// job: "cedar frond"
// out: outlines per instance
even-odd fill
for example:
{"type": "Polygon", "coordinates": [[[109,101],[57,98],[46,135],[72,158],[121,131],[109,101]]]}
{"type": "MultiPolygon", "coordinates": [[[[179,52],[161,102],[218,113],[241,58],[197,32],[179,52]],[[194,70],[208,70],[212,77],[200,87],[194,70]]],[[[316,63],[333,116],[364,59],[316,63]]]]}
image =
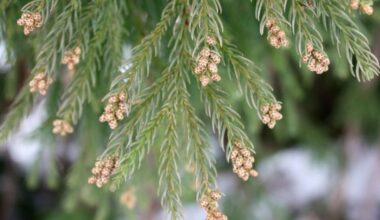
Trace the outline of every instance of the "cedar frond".
{"type": "Polygon", "coordinates": [[[262,104],[271,103],[277,102],[275,96],[273,95],[271,86],[267,83],[265,81],[258,73],[260,71],[258,67],[250,60],[243,55],[236,47],[236,46],[227,41],[226,40],[222,49],[228,68],[228,72],[231,77],[235,76],[239,88],[242,93],[245,94],[246,100],[248,104],[251,108],[255,108],[260,115],[259,109],[262,104]],[[242,88],[241,83],[245,84],[244,85],[244,91],[242,88]]]}
{"type": "Polygon", "coordinates": [[[63,56],[65,49],[66,44],[72,40],[73,34],[73,28],[74,22],[78,12],[77,9],[73,3],[69,2],[64,9],[57,17],[56,21],[54,25],[44,38],[42,47],[39,50],[36,59],[37,61],[35,66],[32,71],[32,73],[36,73],[40,71],[45,71],[47,75],[54,79],[57,74],[56,70],[61,61],[61,57],[63,56]]]}
{"type": "Polygon", "coordinates": [[[132,49],[132,56],[125,65],[128,66],[128,70],[124,73],[120,73],[113,81],[111,85],[111,91],[105,96],[107,97],[124,90],[128,88],[128,92],[129,96],[133,99],[138,92],[140,88],[139,86],[143,76],[147,76],[149,73],[149,69],[151,62],[152,58],[158,54],[162,37],[164,36],[176,13],[178,4],[177,0],[171,0],[164,9],[162,13],[160,22],[157,23],[155,29],[141,41],[141,43],[132,49]]]}
{"type": "Polygon", "coordinates": [[[306,3],[303,4],[301,1],[296,0],[292,0],[290,6],[289,13],[290,17],[290,21],[292,28],[293,33],[295,36],[295,44],[296,50],[299,56],[303,56],[304,52],[305,45],[309,42],[320,51],[324,51],[323,43],[323,39],[322,35],[318,29],[316,22],[315,24],[317,13],[313,9],[313,8],[306,3]]]}
{"type": "Polygon", "coordinates": [[[173,220],[182,219],[181,210],[181,206],[182,208],[180,197],[182,193],[181,182],[179,171],[178,164],[179,157],[178,152],[180,148],[177,131],[178,127],[177,125],[175,107],[173,106],[173,102],[167,102],[163,107],[165,110],[166,125],[166,129],[164,132],[165,138],[161,146],[160,155],[159,159],[160,159],[158,171],[159,175],[159,180],[158,191],[161,195],[161,202],[166,209],[170,211],[171,219],[173,220]]]}
{"type": "Polygon", "coordinates": [[[367,37],[361,33],[358,26],[350,16],[346,13],[344,8],[339,1],[333,0],[322,0],[317,5],[324,25],[331,35],[331,38],[338,48],[343,44],[345,48],[346,57],[350,67],[352,75],[358,79],[358,81],[369,81],[380,74],[379,62],[376,56],[371,51],[367,37]]]}
{"type": "Polygon", "coordinates": [[[273,19],[282,27],[286,27],[290,26],[290,25],[285,16],[285,11],[287,7],[287,1],[269,0],[257,0],[256,3],[255,13],[256,17],[260,22],[260,33],[263,34],[264,32],[265,26],[267,22],[269,19],[273,19]]]}
{"type": "Polygon", "coordinates": [[[123,24],[120,20],[121,16],[116,17],[120,19],[115,20],[114,15],[118,15],[121,14],[121,9],[118,4],[109,1],[102,9],[105,13],[103,18],[94,28],[94,32],[88,46],[83,46],[84,48],[88,47],[88,50],[83,53],[85,58],[82,62],[85,64],[79,67],[78,72],[74,73],[74,78],[73,80],[65,91],[62,96],[62,103],[57,113],[57,116],[71,122],[73,124],[77,123],[82,113],[84,102],[90,98],[93,92],[92,90],[96,82],[96,72],[101,69],[104,71],[110,72],[116,69],[121,58],[122,43],[114,39],[112,44],[107,41],[116,36],[117,40],[121,38],[121,33],[115,32],[115,30],[120,30],[123,24]],[[101,64],[101,56],[109,54],[109,53],[113,53],[113,59],[108,59],[107,65],[103,66],[101,64]],[[109,25],[112,21],[113,25],[109,25]],[[119,25],[116,28],[115,25],[119,25]]]}
{"type": "Polygon", "coordinates": [[[195,173],[194,171],[196,185],[200,187],[197,188],[197,195],[198,199],[215,183],[216,169],[213,162],[210,157],[209,143],[208,143],[206,135],[207,133],[204,128],[204,124],[196,114],[194,108],[191,104],[189,99],[190,95],[186,88],[186,83],[183,75],[180,89],[179,87],[178,95],[179,103],[184,112],[182,122],[185,123],[187,138],[186,142],[187,144],[187,151],[191,154],[191,159],[189,163],[195,166],[195,173]]]}
{"type": "Polygon", "coordinates": [[[240,119],[239,115],[226,101],[224,97],[227,95],[222,90],[219,85],[212,84],[201,90],[203,99],[205,104],[206,113],[211,119],[212,125],[215,132],[217,132],[219,138],[219,142],[221,146],[226,152],[226,159],[229,160],[229,156],[231,151],[233,147],[233,141],[239,140],[240,141],[253,151],[254,146],[250,140],[247,136],[244,131],[244,126],[240,119]],[[225,137],[227,137],[227,143],[225,143],[225,137]]]}

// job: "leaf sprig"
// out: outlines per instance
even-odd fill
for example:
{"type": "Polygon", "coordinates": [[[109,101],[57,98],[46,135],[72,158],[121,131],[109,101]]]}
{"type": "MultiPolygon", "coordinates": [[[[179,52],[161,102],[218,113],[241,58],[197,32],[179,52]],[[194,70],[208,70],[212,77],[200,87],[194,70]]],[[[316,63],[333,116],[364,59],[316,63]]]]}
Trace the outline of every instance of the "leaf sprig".
{"type": "Polygon", "coordinates": [[[377,58],[371,51],[367,37],[361,33],[358,26],[350,16],[345,11],[344,7],[337,0],[330,1],[324,0],[317,4],[318,10],[322,18],[323,23],[327,30],[329,30],[333,42],[337,45],[338,49],[343,43],[345,48],[346,58],[351,68],[351,74],[359,80],[357,81],[369,81],[380,74],[379,62],[377,58]],[[343,38],[343,41],[339,40],[343,38]]]}

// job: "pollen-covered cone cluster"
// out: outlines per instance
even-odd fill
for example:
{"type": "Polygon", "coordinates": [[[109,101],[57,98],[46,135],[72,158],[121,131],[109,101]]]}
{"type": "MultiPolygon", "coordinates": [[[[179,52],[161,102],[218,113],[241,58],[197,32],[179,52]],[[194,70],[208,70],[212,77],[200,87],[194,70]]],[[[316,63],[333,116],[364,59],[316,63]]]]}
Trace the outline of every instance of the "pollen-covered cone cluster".
{"type": "Polygon", "coordinates": [[[134,187],[130,187],[130,188],[126,190],[126,191],[121,194],[120,199],[120,203],[127,206],[129,210],[135,208],[137,199],[135,193],[135,189],[134,187]]]}
{"type": "Polygon", "coordinates": [[[72,126],[71,126],[69,122],[59,119],[57,119],[53,121],[53,132],[54,134],[58,134],[62,136],[64,136],[73,132],[74,130],[72,126]]]}
{"type": "Polygon", "coordinates": [[[46,95],[47,91],[49,87],[52,82],[52,79],[45,74],[44,72],[39,72],[41,73],[36,74],[33,79],[29,82],[30,90],[30,92],[37,92],[37,91],[42,95],[46,95]]]}
{"type": "Polygon", "coordinates": [[[233,166],[233,172],[237,174],[240,178],[246,181],[248,180],[250,176],[254,177],[258,175],[257,171],[253,169],[254,158],[249,150],[243,144],[239,142],[234,142],[234,147],[231,153],[230,158],[232,162],[233,166]]]}
{"type": "MultiPolygon", "coordinates": [[[[210,82],[215,81],[219,81],[222,79],[221,78],[218,72],[218,64],[220,63],[221,59],[219,55],[214,51],[210,50],[210,48],[208,47],[204,47],[199,53],[198,55],[196,67],[194,68],[194,72],[198,77],[202,85],[203,86],[207,86],[210,82]]],[[[213,37],[209,37],[205,40],[209,46],[214,46],[216,45],[216,41],[213,37]]]]}
{"type": "Polygon", "coordinates": [[[306,46],[306,52],[303,57],[303,62],[308,65],[308,69],[313,72],[318,73],[316,74],[321,74],[327,71],[328,71],[330,62],[329,58],[321,52],[314,49],[312,44],[311,43],[307,43],[306,46]]]}
{"type": "Polygon", "coordinates": [[[96,161],[95,166],[93,167],[91,173],[92,171],[93,176],[92,176],[88,179],[88,183],[91,184],[96,184],[97,188],[98,186],[99,188],[108,183],[110,177],[117,166],[117,162],[118,158],[114,156],[111,157],[111,156],[101,160],[96,161]]]}
{"type": "Polygon", "coordinates": [[[127,95],[123,92],[119,93],[119,94],[109,97],[108,102],[106,106],[103,114],[99,117],[100,122],[106,122],[110,125],[108,126],[112,129],[115,129],[118,125],[118,121],[122,120],[128,112],[129,110],[128,104],[126,103],[127,99],[127,95]]]}
{"type": "Polygon", "coordinates": [[[65,52],[62,60],[62,64],[66,64],[68,69],[70,70],[74,70],[76,64],[77,66],[78,62],[79,64],[81,51],[80,47],[77,47],[73,49],[65,52]]]}
{"type": "Polygon", "coordinates": [[[355,10],[359,9],[364,13],[368,15],[372,15],[374,11],[374,10],[371,4],[366,3],[362,3],[358,0],[352,0],[351,3],[351,8],[355,10]]]}
{"type": "Polygon", "coordinates": [[[207,211],[206,220],[226,220],[228,219],[226,215],[218,209],[218,201],[221,197],[222,196],[220,192],[215,191],[211,191],[204,194],[200,201],[200,206],[205,209],[206,213],[207,211]]]}
{"type": "Polygon", "coordinates": [[[43,23],[41,14],[37,12],[33,13],[27,12],[23,12],[20,19],[17,20],[17,24],[24,27],[24,34],[27,35],[28,35],[36,29],[42,27],[43,23]]]}
{"type": "Polygon", "coordinates": [[[280,111],[282,107],[280,103],[272,103],[270,104],[266,103],[268,104],[263,104],[260,109],[262,116],[261,121],[265,124],[271,129],[275,127],[277,121],[282,119],[283,116],[282,115],[279,111],[280,111]]]}
{"type": "Polygon", "coordinates": [[[276,26],[275,20],[271,19],[270,19],[266,22],[266,26],[268,29],[268,36],[267,38],[269,42],[273,47],[278,48],[284,47],[288,47],[289,43],[285,33],[277,24],[276,26]]]}

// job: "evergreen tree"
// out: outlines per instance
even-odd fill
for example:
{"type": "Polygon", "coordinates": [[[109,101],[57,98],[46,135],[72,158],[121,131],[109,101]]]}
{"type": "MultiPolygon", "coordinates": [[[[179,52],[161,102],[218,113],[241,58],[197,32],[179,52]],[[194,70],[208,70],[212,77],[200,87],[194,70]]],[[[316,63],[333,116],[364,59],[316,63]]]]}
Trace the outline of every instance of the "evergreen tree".
{"type": "MultiPolygon", "coordinates": [[[[133,185],[138,186],[147,178],[154,179],[163,207],[170,213],[171,219],[181,219],[182,202],[189,179],[194,185],[198,202],[207,212],[207,219],[228,219],[217,206],[221,195],[215,183],[216,173],[215,161],[210,150],[210,137],[216,137],[227,162],[231,164],[231,171],[244,181],[259,174],[254,168],[255,154],[253,134],[263,131],[262,124],[272,129],[278,124],[277,137],[283,140],[298,136],[308,138],[303,131],[316,131],[319,125],[297,113],[297,102],[318,97],[305,97],[315,81],[321,78],[327,82],[346,81],[346,96],[361,85],[346,76],[350,74],[361,82],[368,81],[380,74],[379,64],[361,27],[360,16],[373,14],[372,0],[262,0],[252,1],[186,0],[152,1],[78,0],[62,1],[54,0],[11,1],[1,0],[0,39],[5,42],[11,73],[1,77],[3,100],[12,100],[0,128],[0,143],[5,143],[36,104],[43,101],[48,115],[38,130],[40,136],[51,144],[63,138],[78,141],[81,148],[67,175],[65,204],[69,209],[80,201],[99,206],[97,218],[108,218],[111,207],[107,199],[110,195],[121,196],[121,200],[133,208],[135,202],[133,185]],[[183,172],[187,168],[191,170],[190,174],[183,172]],[[129,57],[125,51],[132,52],[129,57]]],[[[49,164],[52,186],[58,180],[56,166],[53,161],[49,164]]],[[[368,96],[364,93],[355,93],[359,100],[368,96]]],[[[345,119],[360,116],[346,114],[345,119]]],[[[316,110],[314,105],[303,111],[316,110]]],[[[348,98],[343,103],[354,105],[348,98]]],[[[362,100],[372,104],[373,100],[362,100]]]]}

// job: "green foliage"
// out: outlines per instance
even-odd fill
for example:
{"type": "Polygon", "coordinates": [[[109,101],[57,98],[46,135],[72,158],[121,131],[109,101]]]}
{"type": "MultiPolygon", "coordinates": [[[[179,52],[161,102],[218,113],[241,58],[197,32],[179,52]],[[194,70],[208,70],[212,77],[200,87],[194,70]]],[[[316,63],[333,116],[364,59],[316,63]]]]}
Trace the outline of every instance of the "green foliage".
{"type": "Polygon", "coordinates": [[[259,0],[257,1],[256,2],[256,9],[255,11],[256,17],[259,21],[260,19],[260,33],[263,34],[266,23],[269,19],[273,19],[283,28],[285,28],[290,25],[285,16],[285,11],[287,6],[285,2],[273,0],[259,0]]]}
{"type": "MultiPolygon", "coordinates": [[[[101,69],[105,73],[110,73],[102,79],[108,82],[112,72],[113,72],[118,68],[121,57],[121,53],[122,45],[121,41],[115,40],[110,41],[116,35],[118,40],[121,38],[122,22],[122,16],[123,6],[114,1],[105,1],[107,2],[96,6],[96,8],[91,4],[84,15],[83,15],[85,19],[92,23],[93,20],[97,21],[93,25],[85,24],[85,27],[93,28],[84,32],[82,28],[77,27],[76,29],[80,30],[78,35],[85,34],[92,34],[91,35],[88,45],[83,45],[87,50],[82,53],[84,58],[83,63],[76,72],[72,81],[66,89],[62,96],[62,103],[57,113],[58,117],[70,122],[76,124],[80,118],[83,110],[82,109],[84,102],[92,97],[94,92],[93,89],[97,81],[96,76],[97,69],[101,69]],[[108,13],[102,14],[98,17],[95,17],[96,13],[93,13],[99,10],[104,10],[108,13]],[[102,56],[105,57],[109,56],[115,59],[102,59],[102,56]],[[114,14],[118,15],[116,20],[114,14]],[[83,94],[79,96],[78,94],[83,94]]],[[[85,36],[76,36],[80,39],[85,39],[85,36]]]]}
{"type": "Polygon", "coordinates": [[[258,73],[259,71],[258,67],[250,60],[243,55],[236,47],[236,46],[230,43],[225,43],[223,49],[222,47],[222,52],[225,56],[227,62],[227,70],[231,78],[235,76],[239,87],[242,93],[246,94],[246,100],[248,104],[251,108],[255,108],[259,112],[259,108],[262,104],[269,103],[273,103],[277,102],[276,99],[272,93],[272,89],[258,73]],[[242,88],[241,81],[244,83],[242,88]],[[244,88],[244,91],[241,89],[244,88]]]}
{"type": "Polygon", "coordinates": [[[133,99],[135,94],[140,88],[143,76],[149,76],[149,69],[153,55],[158,55],[160,47],[160,43],[162,38],[172,21],[175,13],[177,9],[177,0],[173,0],[168,3],[168,5],[163,9],[161,21],[158,23],[153,31],[143,39],[139,45],[132,49],[132,58],[128,60],[126,64],[129,68],[125,73],[119,74],[111,84],[111,90],[106,97],[108,97],[123,90],[127,88],[130,98],[133,99]]]}
{"type": "Polygon", "coordinates": [[[308,5],[309,3],[305,1],[292,0],[290,4],[291,4],[289,12],[291,26],[295,37],[295,46],[300,57],[304,54],[304,52],[306,43],[310,42],[319,50],[324,51],[323,46],[323,38],[318,27],[318,23],[315,22],[316,13],[311,6],[309,8],[308,5]]]}
{"type": "Polygon", "coordinates": [[[341,5],[339,1],[329,1],[325,0],[320,2],[318,10],[322,18],[325,28],[329,30],[334,43],[339,47],[341,43],[343,43],[348,63],[350,64],[352,74],[360,81],[367,81],[372,79],[376,76],[380,74],[379,62],[375,55],[371,51],[367,37],[362,34],[359,29],[357,24],[354,21],[345,11],[344,5],[341,5]]]}
{"type": "MultiPolygon", "coordinates": [[[[55,80],[54,88],[62,86],[64,92],[52,96],[47,106],[58,105],[50,114],[44,125],[51,130],[51,121],[56,117],[61,118],[78,128],[77,137],[82,145],[78,155],[68,174],[65,206],[68,210],[83,201],[91,206],[102,205],[97,215],[99,219],[108,217],[110,205],[105,204],[109,198],[107,193],[84,183],[96,158],[100,159],[117,155],[119,160],[108,187],[122,189],[124,184],[132,182],[150,155],[157,159],[158,190],[163,207],[171,213],[171,219],[181,219],[182,200],[184,184],[183,166],[186,161],[195,167],[193,175],[197,188],[197,200],[205,191],[215,187],[216,169],[210,150],[208,127],[211,126],[228,161],[234,142],[239,140],[255,154],[251,133],[259,128],[258,123],[246,126],[245,120],[259,122],[262,117],[260,108],[265,104],[278,102],[268,81],[277,88],[284,103],[285,121],[282,127],[294,136],[314,122],[300,123],[294,105],[307,96],[303,94],[300,88],[309,89],[313,78],[310,73],[299,76],[291,76],[294,66],[290,61],[299,60],[304,53],[306,43],[310,42],[323,53],[332,54],[328,44],[336,44],[339,53],[343,47],[348,63],[348,67],[359,81],[368,81],[380,73],[377,59],[371,52],[368,40],[362,33],[348,5],[337,1],[269,0],[258,0],[253,4],[257,21],[246,19],[251,10],[249,1],[238,3],[230,1],[225,4],[242,4],[243,25],[233,23],[228,16],[234,7],[224,8],[219,0],[185,0],[124,2],[115,0],[70,1],[64,2],[35,0],[28,3],[22,8],[22,4],[4,0],[0,4],[1,16],[0,39],[7,42],[8,51],[16,51],[16,46],[8,43],[15,36],[21,35],[21,28],[16,29],[9,25],[5,15],[21,11],[42,12],[45,26],[33,32],[23,44],[30,44],[34,50],[30,56],[35,57],[29,79],[42,70],[55,80]],[[196,82],[199,78],[192,72],[200,50],[207,46],[206,37],[215,37],[217,43],[213,49],[223,58],[219,66],[222,82],[214,82],[205,87],[196,82]],[[256,53],[272,51],[264,43],[267,39],[256,36],[264,33],[266,21],[273,18],[287,34],[291,42],[289,51],[275,52],[273,63],[279,75],[275,77],[265,64],[265,56],[256,53]],[[124,91],[128,96],[129,113],[110,134],[97,121],[103,100],[124,91]],[[82,49],[81,60],[71,77],[65,77],[70,73],[60,64],[65,51],[78,46],[82,49]],[[123,50],[127,46],[132,46],[131,56],[122,66],[123,50]],[[252,36],[258,45],[248,48],[243,40],[252,36]],[[247,23],[256,25],[250,27],[254,33],[247,31],[247,23]],[[162,14],[157,23],[154,14],[162,14]],[[205,120],[201,112],[205,112],[209,120],[205,120]],[[245,105],[238,101],[245,98],[245,105]],[[153,26],[152,32],[145,32],[153,26]]],[[[37,99],[26,85],[20,90],[0,128],[0,143],[4,143],[32,108],[37,99]]],[[[13,15],[11,23],[17,23],[13,15]]],[[[53,169],[53,177],[57,176],[53,169]]]]}

